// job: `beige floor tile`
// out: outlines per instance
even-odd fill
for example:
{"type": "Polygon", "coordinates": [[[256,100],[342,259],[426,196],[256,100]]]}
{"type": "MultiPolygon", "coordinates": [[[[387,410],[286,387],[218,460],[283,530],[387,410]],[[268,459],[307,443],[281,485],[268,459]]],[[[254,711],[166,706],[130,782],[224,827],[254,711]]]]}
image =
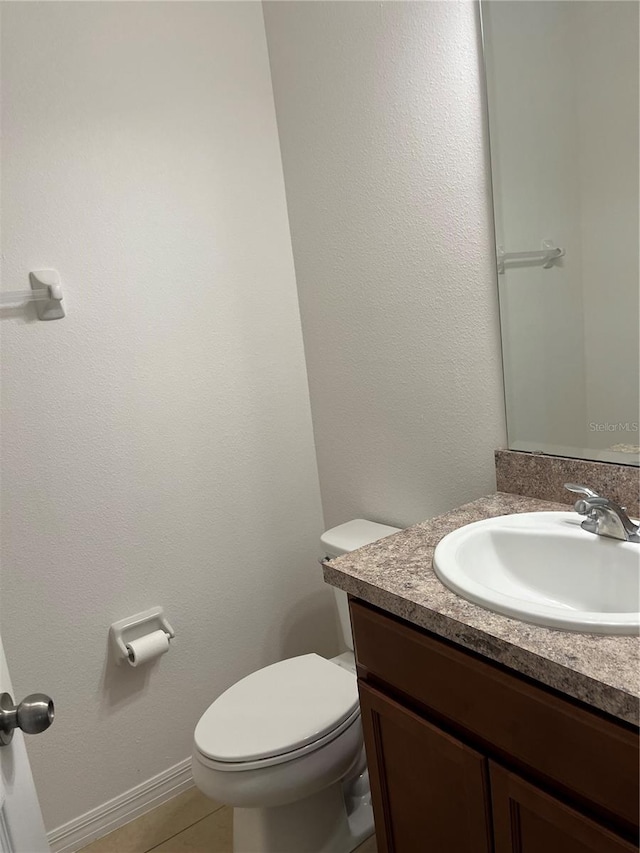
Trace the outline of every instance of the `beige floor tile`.
{"type": "Polygon", "coordinates": [[[153,853],[232,853],[232,824],[233,810],[228,807],[223,807],[153,849],[153,853]]]}
{"type": "MultiPolygon", "coordinates": [[[[233,810],[226,806],[153,849],[152,853],[232,853],[232,828],[233,810]]],[[[377,853],[375,837],[372,837],[360,845],[354,853],[377,853]]]]}
{"type": "Polygon", "coordinates": [[[372,836],[368,839],[353,852],[355,853],[377,853],[377,848],[375,836],[372,836]]]}
{"type": "Polygon", "coordinates": [[[206,798],[196,788],[192,788],[82,849],[82,853],[143,853],[163,842],[215,811],[221,808],[220,804],[206,798]]]}

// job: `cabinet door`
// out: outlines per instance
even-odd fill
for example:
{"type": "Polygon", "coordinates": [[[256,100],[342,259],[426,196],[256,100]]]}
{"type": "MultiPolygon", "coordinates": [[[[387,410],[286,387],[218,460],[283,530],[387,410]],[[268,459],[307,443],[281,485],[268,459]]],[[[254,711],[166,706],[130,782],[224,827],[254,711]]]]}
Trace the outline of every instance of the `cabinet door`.
{"type": "Polygon", "coordinates": [[[491,853],[488,787],[488,761],[481,755],[369,686],[360,681],[359,685],[363,726],[371,785],[379,853],[491,853]]]}
{"type": "Polygon", "coordinates": [[[495,853],[637,853],[637,848],[558,800],[501,767],[491,762],[490,770],[495,846],[495,853]]]}

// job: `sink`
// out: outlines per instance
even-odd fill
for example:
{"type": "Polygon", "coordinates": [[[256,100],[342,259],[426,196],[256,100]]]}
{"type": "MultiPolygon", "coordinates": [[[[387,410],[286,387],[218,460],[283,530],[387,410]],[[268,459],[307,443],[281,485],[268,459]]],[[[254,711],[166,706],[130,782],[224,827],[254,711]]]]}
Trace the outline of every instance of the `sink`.
{"type": "Polygon", "coordinates": [[[434,552],[434,568],[439,579],[449,588],[466,599],[493,611],[531,623],[559,629],[604,634],[637,634],[640,624],[640,545],[594,535],[581,529],[581,517],[571,512],[534,512],[497,517],[472,523],[450,533],[439,542],[434,552]]]}

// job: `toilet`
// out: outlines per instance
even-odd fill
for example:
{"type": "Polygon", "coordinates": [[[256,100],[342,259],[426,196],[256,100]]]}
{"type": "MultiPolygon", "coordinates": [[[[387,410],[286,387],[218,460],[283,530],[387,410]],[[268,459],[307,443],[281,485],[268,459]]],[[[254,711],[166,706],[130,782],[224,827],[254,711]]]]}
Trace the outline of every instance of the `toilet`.
{"type": "MultiPolygon", "coordinates": [[[[253,672],[229,688],[210,705],[195,728],[192,767],[195,784],[206,796],[234,807],[234,853],[350,853],[373,832],[373,819],[362,733],[347,595],[335,589],[341,630],[348,651],[330,660],[313,653],[287,659],[253,672]]],[[[398,528],[358,519],[328,530],[321,538],[323,557],[333,558],[397,532],[398,528]]]]}

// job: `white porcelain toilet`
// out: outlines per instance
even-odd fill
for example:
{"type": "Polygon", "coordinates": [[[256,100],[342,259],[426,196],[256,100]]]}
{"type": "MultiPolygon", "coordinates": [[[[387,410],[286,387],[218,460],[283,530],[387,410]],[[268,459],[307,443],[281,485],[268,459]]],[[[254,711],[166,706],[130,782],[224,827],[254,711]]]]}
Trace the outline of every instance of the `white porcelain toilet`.
{"type": "MultiPolygon", "coordinates": [[[[313,653],[280,661],[248,675],[218,697],[200,719],[195,729],[192,762],[194,782],[205,795],[234,807],[234,853],[349,853],[374,831],[360,717],[351,631],[346,594],[335,589],[342,633],[349,651],[329,660],[313,653]]],[[[321,536],[323,555],[333,558],[396,532],[397,528],[358,519],[331,529],[321,536]]]]}

